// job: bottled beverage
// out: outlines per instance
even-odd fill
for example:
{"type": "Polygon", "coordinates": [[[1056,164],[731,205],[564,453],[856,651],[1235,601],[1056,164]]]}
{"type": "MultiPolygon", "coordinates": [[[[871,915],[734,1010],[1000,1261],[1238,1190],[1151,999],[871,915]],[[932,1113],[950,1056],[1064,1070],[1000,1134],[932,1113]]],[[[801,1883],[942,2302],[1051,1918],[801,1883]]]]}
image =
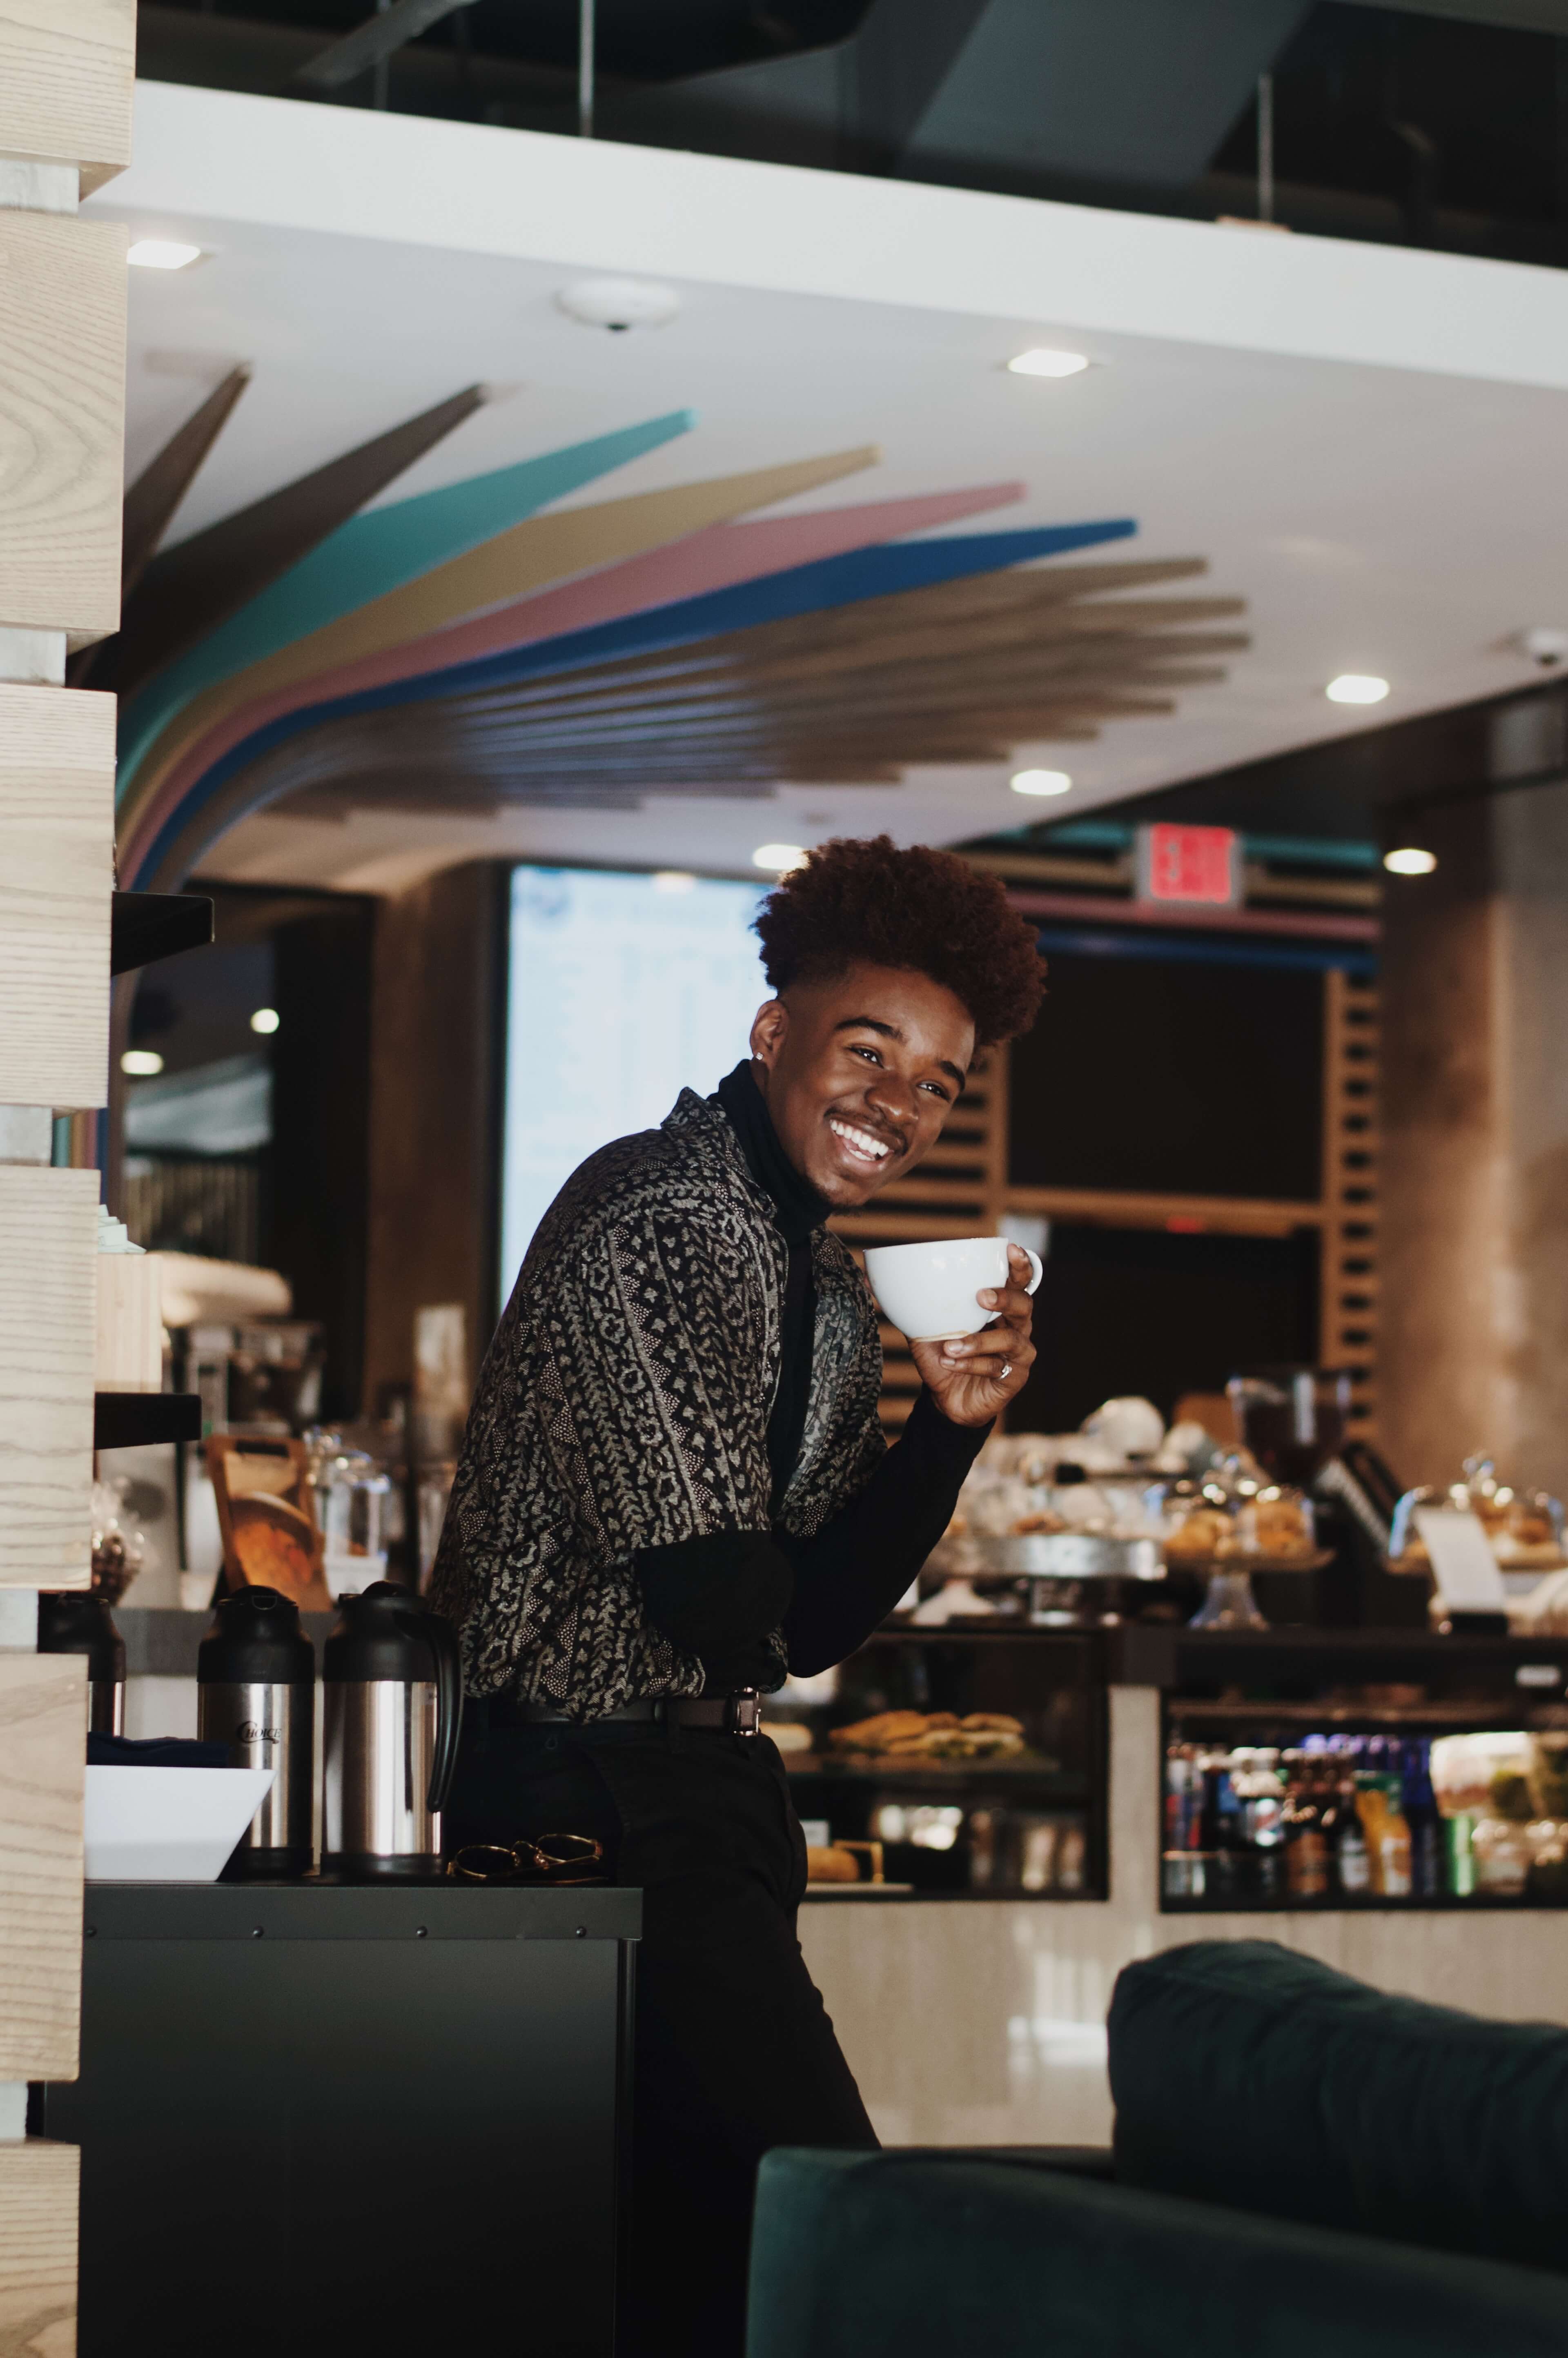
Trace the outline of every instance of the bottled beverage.
{"type": "Polygon", "coordinates": [[[1431,1898],[1442,1896],[1446,1887],[1444,1835],[1430,1774],[1430,1741],[1417,1738],[1404,1746],[1402,1792],[1404,1814],[1410,1830],[1411,1857],[1411,1887],[1413,1897],[1431,1898]]]}
{"type": "Polygon", "coordinates": [[[1345,1774],[1336,1789],[1331,1819],[1325,1825],[1325,1836],[1331,1840],[1334,1880],[1339,1893],[1351,1898],[1366,1895],[1371,1888],[1368,1844],[1357,1808],[1355,1790],[1349,1774],[1345,1774]]]}
{"type": "Polygon", "coordinates": [[[1284,1888],[1284,1844],[1282,1820],[1287,1799],[1284,1782],[1278,1770],[1278,1751],[1262,1748],[1251,1750],[1244,1768],[1232,1776],[1240,1806],[1249,1883],[1253,1895],[1268,1901],[1281,1898],[1284,1888]]]}
{"type": "Polygon", "coordinates": [[[1376,1896],[1405,1898],[1411,1892],[1411,1841],[1409,1825],[1403,1815],[1400,1777],[1377,1769],[1360,1769],[1354,1779],[1355,1804],[1364,1833],[1368,1855],[1369,1888],[1376,1896]]]}
{"type": "Polygon", "coordinates": [[[1204,1771],[1203,1848],[1212,1869],[1214,1897],[1223,1900],[1242,1895],[1248,1883],[1245,1829],[1229,1763],[1223,1756],[1206,1762],[1204,1771]]]}
{"type": "Polygon", "coordinates": [[[1325,1787],[1314,1765],[1296,1756],[1290,1796],[1281,1823],[1284,1844],[1284,1877],[1287,1892],[1292,1900],[1318,1900],[1329,1896],[1331,1863],[1328,1842],[1324,1827],[1325,1787]]]}

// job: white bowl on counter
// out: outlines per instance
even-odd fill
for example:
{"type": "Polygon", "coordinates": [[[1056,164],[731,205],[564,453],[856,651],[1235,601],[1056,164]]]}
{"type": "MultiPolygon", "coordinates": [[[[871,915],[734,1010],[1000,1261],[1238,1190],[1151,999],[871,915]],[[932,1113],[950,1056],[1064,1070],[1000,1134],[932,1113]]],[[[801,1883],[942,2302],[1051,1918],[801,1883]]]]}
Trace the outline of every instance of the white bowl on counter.
{"type": "Polygon", "coordinates": [[[269,1790],[276,1771],[272,1768],[91,1766],[86,1768],[84,1816],[85,1874],[88,1881],[215,1882],[269,1790]]]}

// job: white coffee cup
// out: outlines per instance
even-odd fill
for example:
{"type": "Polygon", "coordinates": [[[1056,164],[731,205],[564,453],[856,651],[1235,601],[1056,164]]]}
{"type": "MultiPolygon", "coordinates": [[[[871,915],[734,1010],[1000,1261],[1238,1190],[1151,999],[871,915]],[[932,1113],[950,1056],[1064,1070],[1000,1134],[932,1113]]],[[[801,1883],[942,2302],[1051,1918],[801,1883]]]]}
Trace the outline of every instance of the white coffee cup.
{"type": "MultiPolygon", "coordinates": [[[[864,1255],[867,1276],[879,1304],[890,1322],[910,1339],[943,1340],[966,1336],[994,1322],[997,1313],[985,1311],[977,1300],[979,1291],[1002,1287],[1010,1282],[1009,1239],[1000,1236],[985,1236],[869,1249],[864,1255]]],[[[1041,1282],[1043,1265],[1038,1253],[1026,1249],[1033,1271],[1026,1291],[1033,1295],[1041,1282]]]]}

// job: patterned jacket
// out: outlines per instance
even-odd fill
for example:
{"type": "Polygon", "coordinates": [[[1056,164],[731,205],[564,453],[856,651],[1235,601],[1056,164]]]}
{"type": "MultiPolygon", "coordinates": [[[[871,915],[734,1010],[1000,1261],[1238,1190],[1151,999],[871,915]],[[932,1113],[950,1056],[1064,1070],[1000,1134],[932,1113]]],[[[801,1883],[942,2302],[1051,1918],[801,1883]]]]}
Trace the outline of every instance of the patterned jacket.
{"type": "MultiPolygon", "coordinates": [[[[717,1101],[685,1090],[661,1127],[607,1145],[572,1174],[538,1228],[480,1375],[433,1577],[431,1601],[460,1626],[467,1690],[477,1696],[509,1692],[589,1719],[645,1696],[699,1693],[702,1666],[645,1621],[633,1552],[717,1532],[768,1531],[771,1482],[765,1434],[780,1366],[780,1325],[788,1255],[768,1195],[751,1175],[737,1136],[717,1101]]],[[[812,1235],[816,1307],[806,1431],[776,1521],[789,1534],[809,1538],[843,1509],[871,1476],[885,1449],[877,1412],[882,1358],[871,1292],[843,1243],[821,1228],[812,1235]]],[[[786,1668],[783,1637],[770,1639],[781,1683],[786,1668]]]]}

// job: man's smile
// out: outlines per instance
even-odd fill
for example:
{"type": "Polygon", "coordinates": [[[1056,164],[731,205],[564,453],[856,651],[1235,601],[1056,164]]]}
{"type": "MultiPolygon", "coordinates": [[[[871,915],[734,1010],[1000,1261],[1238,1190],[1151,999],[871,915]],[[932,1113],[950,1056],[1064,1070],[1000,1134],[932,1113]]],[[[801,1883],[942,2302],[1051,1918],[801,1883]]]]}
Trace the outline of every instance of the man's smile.
{"type": "Polygon", "coordinates": [[[861,1124],[835,1114],[827,1116],[827,1126],[841,1144],[848,1161],[872,1168],[879,1167],[891,1157],[896,1159],[905,1152],[904,1142],[881,1135],[861,1124]]]}

